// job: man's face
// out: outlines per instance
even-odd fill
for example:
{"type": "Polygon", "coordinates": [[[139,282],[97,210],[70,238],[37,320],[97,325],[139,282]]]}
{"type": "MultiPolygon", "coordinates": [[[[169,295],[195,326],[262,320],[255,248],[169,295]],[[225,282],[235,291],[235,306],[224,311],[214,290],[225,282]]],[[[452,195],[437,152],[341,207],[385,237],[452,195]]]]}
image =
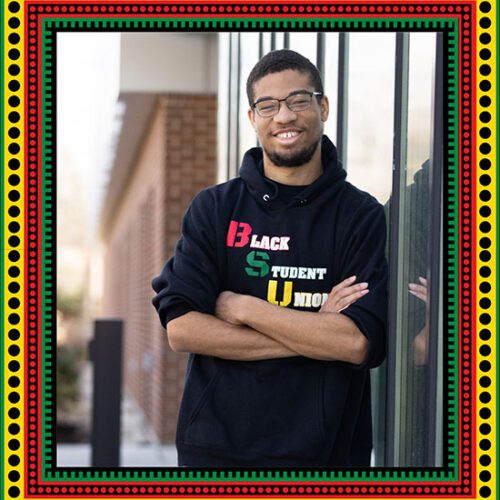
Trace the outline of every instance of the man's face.
{"type": "MultiPolygon", "coordinates": [[[[328,118],[328,100],[325,96],[318,102],[317,98],[313,96],[310,107],[302,111],[294,112],[288,109],[285,101],[281,101],[279,112],[274,116],[267,118],[260,117],[256,111],[249,109],[248,116],[257,134],[265,155],[275,166],[294,167],[303,165],[311,159],[317,149],[323,133],[323,122],[328,118]]],[[[254,83],[254,102],[265,97],[282,99],[299,90],[314,92],[315,90],[310,83],[308,74],[302,73],[295,70],[288,70],[277,73],[271,73],[254,83]]]]}

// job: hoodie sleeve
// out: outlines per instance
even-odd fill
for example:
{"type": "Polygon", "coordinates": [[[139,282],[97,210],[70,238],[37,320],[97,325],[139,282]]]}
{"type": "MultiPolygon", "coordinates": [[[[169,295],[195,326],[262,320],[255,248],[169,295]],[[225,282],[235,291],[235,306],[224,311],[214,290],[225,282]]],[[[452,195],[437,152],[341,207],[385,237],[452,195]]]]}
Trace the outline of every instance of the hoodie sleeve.
{"type": "Polygon", "coordinates": [[[381,364],[385,357],[386,343],[388,297],[387,285],[388,281],[388,268],[385,254],[386,234],[386,225],[383,207],[372,199],[367,203],[362,203],[349,223],[343,243],[340,248],[342,255],[340,270],[342,274],[341,280],[353,275],[357,277],[357,282],[368,282],[369,293],[341,312],[352,319],[369,341],[369,351],[366,361],[358,368],[372,368],[381,364]]]}
{"type": "Polygon", "coordinates": [[[159,315],[161,323],[165,328],[169,321],[191,311],[196,311],[213,314],[217,297],[219,293],[220,284],[216,255],[214,218],[215,212],[213,200],[207,191],[203,191],[195,197],[187,211],[183,221],[181,238],[177,243],[174,254],[167,262],[160,275],[153,279],[152,286],[157,295],[151,300],[159,315]]]}

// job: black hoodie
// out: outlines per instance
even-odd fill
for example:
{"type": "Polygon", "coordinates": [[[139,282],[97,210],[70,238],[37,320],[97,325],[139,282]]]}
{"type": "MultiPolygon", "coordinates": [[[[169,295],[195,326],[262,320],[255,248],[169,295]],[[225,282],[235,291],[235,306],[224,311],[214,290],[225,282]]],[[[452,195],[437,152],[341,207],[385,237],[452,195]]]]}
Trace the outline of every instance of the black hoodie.
{"type": "Polygon", "coordinates": [[[177,431],[178,465],[201,466],[336,466],[369,465],[372,443],[371,426],[369,368],[379,365],[384,358],[387,305],[387,267],[384,253],[386,225],[382,207],[375,199],[345,181],[346,174],[339,164],[334,145],[324,136],[322,142],[323,174],[309,186],[294,188],[282,186],[264,177],[261,148],[253,148],[245,154],[238,178],[202,191],[196,196],[186,214],[176,252],[152,284],[157,294],[153,301],[163,324],[190,311],[213,314],[216,298],[223,290],[252,295],[279,305],[306,311],[318,311],[333,286],[351,275],[368,282],[370,292],[342,312],[353,320],[369,342],[369,353],[363,366],[298,357],[247,362],[225,360],[210,356],[190,355],[177,431]]]}

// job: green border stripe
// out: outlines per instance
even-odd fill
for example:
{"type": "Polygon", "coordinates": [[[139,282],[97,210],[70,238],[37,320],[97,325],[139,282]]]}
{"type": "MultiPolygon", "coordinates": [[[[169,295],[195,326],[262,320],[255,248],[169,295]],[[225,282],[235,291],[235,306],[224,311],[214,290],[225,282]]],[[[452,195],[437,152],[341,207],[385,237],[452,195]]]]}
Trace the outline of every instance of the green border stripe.
{"type": "MultiPolygon", "coordinates": [[[[53,257],[55,237],[53,224],[52,199],[55,195],[53,181],[56,169],[54,153],[52,148],[56,117],[53,112],[55,102],[54,84],[56,76],[53,64],[55,57],[56,45],[52,43],[52,30],[42,32],[42,48],[43,56],[41,89],[43,98],[41,104],[42,129],[41,140],[42,174],[42,189],[40,203],[42,214],[41,241],[41,298],[42,376],[42,419],[41,440],[46,445],[55,444],[55,436],[52,431],[53,421],[52,411],[56,403],[53,399],[51,387],[55,384],[54,375],[55,371],[54,366],[53,338],[52,334],[55,330],[52,315],[53,298],[52,294],[55,271],[53,267],[53,257]]],[[[46,450],[42,451],[42,477],[50,465],[50,453],[46,450]]]]}
{"type": "Polygon", "coordinates": [[[44,23],[47,27],[66,30],[77,29],[90,29],[94,30],[105,29],[142,29],[149,28],[189,30],[193,29],[210,30],[215,29],[222,30],[226,29],[235,30],[239,29],[248,30],[272,30],[278,28],[294,30],[306,29],[317,30],[322,28],[339,30],[346,29],[358,29],[362,30],[387,28],[389,31],[420,28],[434,31],[449,28],[458,23],[456,19],[436,17],[431,19],[419,18],[389,18],[356,19],[348,18],[314,18],[302,19],[281,17],[277,19],[247,18],[191,18],[187,19],[163,18],[113,18],[109,17],[100,19],[83,17],[78,19],[44,18],[44,23]]]}

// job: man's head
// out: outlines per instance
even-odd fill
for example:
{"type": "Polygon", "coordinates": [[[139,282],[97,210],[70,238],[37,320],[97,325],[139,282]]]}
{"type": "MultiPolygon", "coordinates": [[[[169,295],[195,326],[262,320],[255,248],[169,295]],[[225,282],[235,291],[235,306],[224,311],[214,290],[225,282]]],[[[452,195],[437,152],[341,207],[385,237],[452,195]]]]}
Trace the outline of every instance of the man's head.
{"type": "Polygon", "coordinates": [[[269,74],[274,73],[278,73],[287,70],[293,70],[308,75],[310,85],[315,91],[323,93],[323,86],[321,76],[316,66],[308,59],[295,51],[287,49],[271,51],[258,61],[250,73],[247,80],[246,89],[250,107],[255,101],[254,85],[257,81],[269,74]]]}
{"type": "Polygon", "coordinates": [[[305,57],[291,50],[277,50],[269,53],[258,62],[249,75],[247,82],[247,92],[250,105],[248,116],[257,134],[264,153],[264,161],[278,167],[299,167],[314,162],[318,164],[321,158],[319,146],[323,132],[323,122],[327,120],[329,108],[328,100],[323,94],[323,87],[320,75],[316,67],[305,57]]]}

